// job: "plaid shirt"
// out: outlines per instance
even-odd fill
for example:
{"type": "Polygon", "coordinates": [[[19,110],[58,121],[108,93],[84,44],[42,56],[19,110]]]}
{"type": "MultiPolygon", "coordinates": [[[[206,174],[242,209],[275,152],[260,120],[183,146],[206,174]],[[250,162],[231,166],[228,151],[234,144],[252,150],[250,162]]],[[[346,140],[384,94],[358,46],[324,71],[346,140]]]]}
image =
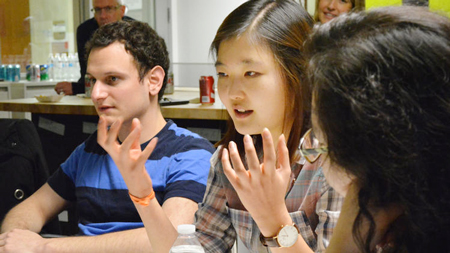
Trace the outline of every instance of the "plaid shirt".
{"type": "MultiPolygon", "coordinates": [[[[211,165],[205,196],[195,216],[196,220],[197,234],[206,252],[229,252],[234,244],[237,234],[250,252],[271,252],[268,248],[263,246],[259,239],[260,231],[250,215],[243,206],[236,193],[223,172],[222,165],[218,157],[220,146],[211,159],[211,165]]],[[[320,167],[307,163],[302,167],[298,163],[292,166],[293,172],[301,170],[291,190],[286,197],[286,205],[293,220],[297,225],[303,238],[314,251],[321,252],[328,246],[333,230],[337,222],[342,204],[344,199],[328,185],[320,167]]]]}

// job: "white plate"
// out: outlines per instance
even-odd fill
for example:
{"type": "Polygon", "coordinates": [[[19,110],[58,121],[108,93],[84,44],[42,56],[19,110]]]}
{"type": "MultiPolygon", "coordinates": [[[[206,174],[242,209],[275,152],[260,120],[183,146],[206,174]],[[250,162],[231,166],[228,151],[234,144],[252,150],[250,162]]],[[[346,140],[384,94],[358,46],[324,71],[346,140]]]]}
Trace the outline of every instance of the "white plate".
{"type": "Polygon", "coordinates": [[[82,98],[90,98],[88,97],[87,97],[85,93],[79,93],[81,94],[77,94],[76,96],[82,98]]]}
{"type": "Polygon", "coordinates": [[[35,96],[36,99],[40,102],[59,102],[64,96],[64,94],[60,94],[62,95],[43,95],[35,96]]]}

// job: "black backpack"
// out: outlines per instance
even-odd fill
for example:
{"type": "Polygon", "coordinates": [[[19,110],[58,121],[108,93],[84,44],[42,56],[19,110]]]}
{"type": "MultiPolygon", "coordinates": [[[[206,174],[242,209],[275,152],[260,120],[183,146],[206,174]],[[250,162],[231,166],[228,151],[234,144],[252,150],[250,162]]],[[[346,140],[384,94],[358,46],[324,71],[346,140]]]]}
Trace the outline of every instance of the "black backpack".
{"type": "MultiPolygon", "coordinates": [[[[45,183],[49,176],[49,172],[39,136],[33,123],[26,119],[0,119],[0,221],[2,221],[8,211],[16,205],[25,200],[45,183]]],[[[60,234],[61,230],[59,224],[58,219],[53,219],[43,228],[41,232],[46,233],[60,234]]]]}
{"type": "Polygon", "coordinates": [[[24,119],[0,119],[0,222],[8,211],[13,207],[24,200],[32,194],[44,184],[49,176],[49,172],[42,148],[40,139],[35,127],[31,121],[24,119]]]}

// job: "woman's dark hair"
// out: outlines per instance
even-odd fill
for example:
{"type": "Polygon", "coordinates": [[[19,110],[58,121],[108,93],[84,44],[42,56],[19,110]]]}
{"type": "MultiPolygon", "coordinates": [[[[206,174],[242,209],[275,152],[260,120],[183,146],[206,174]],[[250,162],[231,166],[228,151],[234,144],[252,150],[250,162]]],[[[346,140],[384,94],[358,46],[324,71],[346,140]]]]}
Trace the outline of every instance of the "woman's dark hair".
{"type": "Polygon", "coordinates": [[[450,106],[450,22],[448,18],[417,7],[389,7],[341,16],[324,25],[318,26],[305,47],[309,58],[307,75],[309,82],[313,87],[313,112],[318,118],[318,126],[323,133],[328,146],[330,161],[355,177],[358,188],[359,213],[353,225],[353,234],[362,252],[372,252],[373,240],[376,228],[373,217],[376,211],[394,206],[400,207],[404,212],[391,227],[395,252],[450,252],[450,216],[450,106]],[[367,234],[360,232],[365,221],[371,223],[367,234]]]}
{"type": "MultiPolygon", "coordinates": [[[[285,102],[286,113],[284,123],[286,125],[292,123],[287,144],[289,150],[291,161],[295,161],[295,154],[298,148],[299,140],[307,127],[309,120],[308,108],[303,107],[303,101],[310,101],[310,91],[302,83],[304,72],[304,57],[302,51],[303,45],[313,25],[313,21],[309,15],[297,2],[290,0],[257,0],[244,3],[227,16],[219,28],[213,41],[211,47],[211,51],[216,57],[222,42],[235,38],[241,35],[245,32],[250,37],[250,41],[257,46],[267,47],[273,54],[275,61],[280,66],[281,74],[285,84],[286,97],[285,102]]],[[[228,123],[228,130],[225,136],[217,145],[227,145],[231,141],[235,141],[239,150],[243,151],[243,136],[237,132],[231,118],[228,123]]],[[[260,135],[255,146],[260,151],[262,146],[260,135]]]]}
{"type": "Polygon", "coordinates": [[[164,39],[159,36],[148,24],[137,21],[118,21],[102,26],[96,30],[92,37],[86,44],[86,59],[88,59],[90,53],[93,49],[106,47],[117,41],[124,44],[126,51],[132,55],[133,57],[139,74],[140,80],[155,66],[161,66],[166,74],[160,91],[158,95],[159,100],[162,98],[167,81],[167,76],[170,60],[164,39]]]}

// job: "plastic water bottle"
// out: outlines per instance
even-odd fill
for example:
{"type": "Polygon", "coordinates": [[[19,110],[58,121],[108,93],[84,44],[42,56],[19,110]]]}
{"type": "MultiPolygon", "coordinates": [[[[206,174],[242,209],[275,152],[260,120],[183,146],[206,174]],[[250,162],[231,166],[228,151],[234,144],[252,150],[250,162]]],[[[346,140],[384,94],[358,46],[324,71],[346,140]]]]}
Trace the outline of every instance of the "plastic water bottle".
{"type": "Polygon", "coordinates": [[[73,57],[72,53],[69,53],[67,57],[68,61],[67,59],[67,67],[66,65],[67,72],[66,70],[67,74],[67,78],[70,82],[71,81],[74,79],[73,70],[74,66],[73,61],[73,57]]]}
{"type": "Polygon", "coordinates": [[[170,253],[205,253],[205,251],[199,241],[195,234],[195,225],[191,224],[182,224],[184,225],[179,225],[177,229],[179,235],[178,236],[171,249],[170,248],[170,253]]]}
{"type": "Polygon", "coordinates": [[[61,57],[59,53],[56,53],[54,59],[53,65],[54,69],[53,73],[55,81],[56,80],[61,80],[61,57]]]}
{"type": "Polygon", "coordinates": [[[80,66],[79,62],[78,53],[75,53],[74,55],[75,67],[74,65],[75,71],[74,69],[75,76],[75,80],[79,80],[79,79],[81,76],[80,70],[80,66]]]}
{"type": "Polygon", "coordinates": [[[49,81],[50,80],[54,80],[55,79],[54,74],[54,57],[52,53],[49,53],[47,60],[48,70],[49,81]]]}
{"type": "Polygon", "coordinates": [[[68,62],[69,62],[69,66],[70,72],[69,70],[70,75],[69,79],[72,81],[74,81],[78,80],[77,76],[77,70],[76,65],[77,59],[74,53],[69,53],[68,62]]]}
{"type": "Polygon", "coordinates": [[[70,79],[70,75],[69,62],[67,55],[64,53],[62,53],[61,58],[61,79],[66,80],[66,81],[70,79]]]}

